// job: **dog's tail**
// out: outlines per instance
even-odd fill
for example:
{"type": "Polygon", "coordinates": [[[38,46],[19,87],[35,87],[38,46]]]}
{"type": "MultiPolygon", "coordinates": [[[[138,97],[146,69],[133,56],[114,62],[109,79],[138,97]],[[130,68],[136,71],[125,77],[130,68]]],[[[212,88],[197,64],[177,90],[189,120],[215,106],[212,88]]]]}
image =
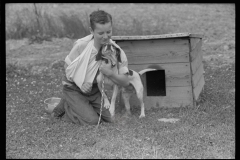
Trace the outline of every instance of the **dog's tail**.
{"type": "Polygon", "coordinates": [[[138,72],[140,76],[149,71],[159,70],[163,70],[163,68],[161,66],[154,64],[150,65],[149,65],[147,69],[144,69],[138,72]]]}
{"type": "Polygon", "coordinates": [[[148,68],[146,69],[144,69],[138,72],[140,75],[140,76],[149,71],[153,71],[158,69],[148,68]]]}
{"type": "Polygon", "coordinates": [[[142,75],[147,72],[156,70],[158,69],[150,68],[146,68],[148,69],[144,69],[138,72],[139,75],[142,83],[143,85],[143,79],[142,75]]]}

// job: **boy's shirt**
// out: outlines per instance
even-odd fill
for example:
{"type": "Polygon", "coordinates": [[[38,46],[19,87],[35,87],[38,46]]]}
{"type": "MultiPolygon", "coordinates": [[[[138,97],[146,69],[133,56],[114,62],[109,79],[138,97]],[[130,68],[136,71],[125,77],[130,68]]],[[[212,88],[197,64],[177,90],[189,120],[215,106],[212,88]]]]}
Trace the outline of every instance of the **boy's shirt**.
{"type": "MultiPolygon", "coordinates": [[[[88,43],[88,41],[81,41],[77,43],[73,46],[73,47],[69,54],[66,58],[65,60],[66,64],[65,63],[65,70],[68,65],[67,64],[69,64],[81,54],[87,45],[88,43]]],[[[97,49],[93,46],[92,52],[89,60],[88,65],[84,82],[88,82],[87,81],[89,78],[90,72],[91,74],[94,65],[96,65],[96,63],[93,63],[98,52],[97,49]]],[[[127,58],[123,50],[121,49],[120,48],[121,52],[121,59],[122,63],[120,63],[119,68],[119,74],[124,74],[128,73],[128,63],[127,58]]],[[[96,78],[94,78],[94,81],[96,81],[96,78]]]]}

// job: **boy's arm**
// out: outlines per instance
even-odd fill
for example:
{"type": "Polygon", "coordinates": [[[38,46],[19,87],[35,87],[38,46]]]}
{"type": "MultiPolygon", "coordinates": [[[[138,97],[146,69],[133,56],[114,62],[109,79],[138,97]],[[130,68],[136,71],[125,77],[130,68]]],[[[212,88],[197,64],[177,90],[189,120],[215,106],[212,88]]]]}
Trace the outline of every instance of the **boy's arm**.
{"type": "Polygon", "coordinates": [[[103,62],[102,63],[99,69],[100,69],[101,72],[109,78],[115,83],[121,86],[125,87],[129,85],[128,68],[128,63],[126,55],[124,51],[120,48],[121,52],[120,55],[121,59],[121,63],[119,63],[119,75],[118,73],[114,73],[111,68],[111,64],[110,63],[106,64],[107,63],[103,62]]]}
{"type": "Polygon", "coordinates": [[[119,85],[123,87],[125,87],[129,85],[129,80],[128,75],[124,74],[117,74],[113,72],[112,71],[112,75],[111,73],[108,77],[113,81],[119,85]]]}
{"type": "Polygon", "coordinates": [[[129,79],[127,74],[123,73],[120,72],[120,74],[113,72],[111,68],[111,63],[105,63],[105,61],[102,61],[102,63],[99,69],[101,72],[115,83],[121,86],[125,87],[129,85],[129,79]]]}
{"type": "MultiPolygon", "coordinates": [[[[76,41],[73,47],[68,55],[65,59],[65,63],[64,65],[65,71],[66,69],[71,62],[80,55],[85,48],[87,44],[87,43],[83,41],[79,41],[79,43],[76,43],[76,41]]],[[[91,86],[92,88],[91,84],[85,83],[83,83],[81,90],[85,93],[90,92],[91,90],[91,86]]],[[[66,82],[63,82],[63,84],[66,84],[66,82]]]]}

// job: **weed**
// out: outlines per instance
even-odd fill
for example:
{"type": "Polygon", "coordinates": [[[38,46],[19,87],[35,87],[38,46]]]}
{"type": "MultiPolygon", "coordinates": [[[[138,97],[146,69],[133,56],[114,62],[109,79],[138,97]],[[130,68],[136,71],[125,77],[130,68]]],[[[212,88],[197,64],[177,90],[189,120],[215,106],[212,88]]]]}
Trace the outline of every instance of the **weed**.
{"type": "Polygon", "coordinates": [[[132,21],[133,27],[133,31],[135,32],[132,32],[136,35],[142,35],[143,33],[142,27],[142,23],[138,20],[134,18],[133,19],[133,23],[132,21]]]}
{"type": "Polygon", "coordinates": [[[22,74],[22,73],[26,73],[27,72],[27,68],[23,66],[19,66],[17,61],[16,61],[12,63],[8,63],[6,66],[6,73],[7,77],[12,78],[16,77],[22,74]]]}
{"type": "Polygon", "coordinates": [[[51,37],[58,37],[56,38],[64,37],[63,31],[61,30],[63,30],[61,25],[58,25],[55,19],[55,17],[51,16],[53,15],[48,14],[45,12],[43,16],[45,21],[45,28],[46,28],[45,30],[46,34],[50,36],[51,37]]]}
{"type": "Polygon", "coordinates": [[[63,12],[62,12],[60,16],[59,17],[64,26],[64,35],[69,38],[73,38],[76,39],[80,37],[83,37],[87,35],[87,32],[81,21],[81,19],[80,21],[77,15],[73,15],[69,16],[63,12]]]}
{"type": "MultiPolygon", "coordinates": [[[[75,39],[83,37],[89,34],[89,14],[85,11],[81,13],[75,12],[70,13],[65,11],[62,9],[53,16],[51,12],[46,12],[43,7],[39,7],[39,5],[34,4],[32,10],[24,8],[16,12],[16,18],[10,21],[8,18],[7,25],[12,27],[6,28],[6,39],[16,39],[29,38],[32,44],[35,42],[40,43],[44,40],[48,41],[52,37],[57,37],[59,38],[66,37],[75,39]],[[31,21],[23,22],[23,19],[31,19],[31,21]]],[[[121,20],[113,25],[113,35],[134,35],[157,34],[163,34],[171,32],[171,28],[167,26],[169,22],[168,18],[162,16],[153,16],[153,19],[158,23],[154,24],[155,28],[151,25],[146,28],[145,20],[141,18],[134,16],[130,15],[126,20],[121,20]]]]}

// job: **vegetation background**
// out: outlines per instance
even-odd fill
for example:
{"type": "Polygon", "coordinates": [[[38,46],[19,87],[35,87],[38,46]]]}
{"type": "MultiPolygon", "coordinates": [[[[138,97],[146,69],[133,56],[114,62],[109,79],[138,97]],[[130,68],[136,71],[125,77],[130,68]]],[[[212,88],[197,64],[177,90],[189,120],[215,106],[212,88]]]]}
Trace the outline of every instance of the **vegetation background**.
{"type": "Polygon", "coordinates": [[[99,4],[47,3],[35,4],[31,3],[21,4],[14,3],[5,5],[6,10],[5,14],[6,48],[6,152],[7,158],[205,158],[235,158],[235,4],[136,4],[132,3],[122,4],[99,4]],[[103,123],[95,133],[95,126],[79,126],[59,120],[52,120],[49,115],[45,113],[43,100],[50,97],[62,97],[61,77],[63,73],[63,61],[77,39],[89,34],[89,14],[96,9],[102,9],[110,13],[113,17],[113,35],[148,35],[186,32],[203,34],[203,59],[205,74],[205,88],[200,97],[197,107],[175,108],[153,108],[146,111],[146,118],[139,120],[140,109],[137,105],[132,107],[133,117],[125,117],[124,109],[119,106],[117,110],[117,123],[113,124],[103,123]],[[169,118],[180,118],[177,123],[166,123],[158,121],[159,118],[169,118]]]}

